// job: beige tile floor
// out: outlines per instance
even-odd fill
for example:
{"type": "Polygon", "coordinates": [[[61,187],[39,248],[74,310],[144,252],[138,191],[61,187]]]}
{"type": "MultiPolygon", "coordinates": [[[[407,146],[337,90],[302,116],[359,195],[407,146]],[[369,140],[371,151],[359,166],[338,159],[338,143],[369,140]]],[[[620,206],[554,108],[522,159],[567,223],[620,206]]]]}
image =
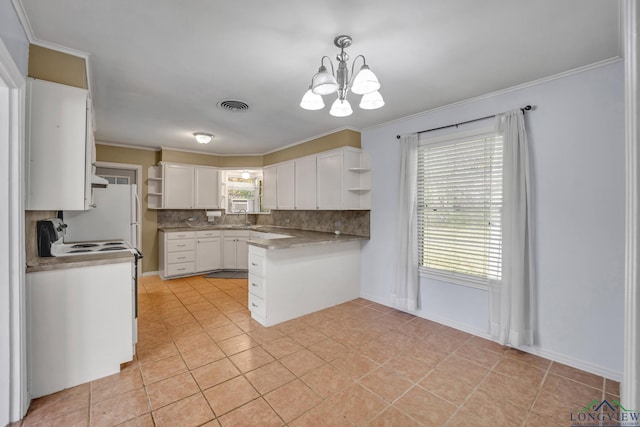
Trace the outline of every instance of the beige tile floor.
{"type": "Polygon", "coordinates": [[[250,318],[247,306],[247,281],[197,277],[164,281],[155,276],[140,279],[139,341],[136,360],[123,366],[118,374],[34,400],[25,419],[15,425],[30,426],[261,426],[512,426],[548,426],[569,425],[569,413],[587,405],[592,399],[614,398],[620,393],[616,382],[499,345],[438,324],[363,299],[359,299],[266,329],[250,318]]]}

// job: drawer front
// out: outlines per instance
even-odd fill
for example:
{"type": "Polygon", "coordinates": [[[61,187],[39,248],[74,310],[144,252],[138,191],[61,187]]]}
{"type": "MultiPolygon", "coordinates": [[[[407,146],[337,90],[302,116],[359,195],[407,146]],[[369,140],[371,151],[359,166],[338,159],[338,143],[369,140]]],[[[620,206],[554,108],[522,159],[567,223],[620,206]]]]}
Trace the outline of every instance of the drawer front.
{"type": "Polygon", "coordinates": [[[249,273],[259,276],[264,277],[265,272],[264,271],[264,257],[257,255],[253,253],[249,253],[249,266],[248,264],[249,273]]]}
{"type": "Polygon", "coordinates": [[[195,261],[195,251],[185,251],[183,252],[171,252],[167,254],[167,263],[170,264],[182,263],[191,262],[195,261]]]}
{"type": "Polygon", "coordinates": [[[187,231],[189,232],[170,232],[166,233],[167,239],[170,240],[179,239],[194,238],[195,236],[195,232],[191,231],[187,231]]]}
{"type": "Polygon", "coordinates": [[[197,239],[198,238],[211,237],[220,237],[222,232],[213,230],[209,230],[207,231],[197,231],[196,234],[197,239]]]}
{"type": "Polygon", "coordinates": [[[167,252],[188,251],[193,251],[195,248],[195,241],[192,239],[181,239],[179,240],[169,240],[167,243],[167,252]]]}
{"type": "Polygon", "coordinates": [[[253,274],[249,274],[248,279],[248,284],[249,293],[253,294],[263,299],[264,299],[264,279],[261,277],[253,274]]]}
{"type": "Polygon", "coordinates": [[[249,294],[249,307],[250,311],[255,313],[262,317],[265,317],[266,313],[266,308],[264,300],[260,298],[253,294],[249,294]]]}
{"type": "Polygon", "coordinates": [[[167,276],[172,276],[189,274],[195,272],[195,262],[188,262],[184,263],[172,264],[167,266],[167,276]]]}
{"type": "Polygon", "coordinates": [[[251,230],[224,230],[223,233],[224,233],[224,237],[245,237],[249,238],[251,234],[251,230]]]}

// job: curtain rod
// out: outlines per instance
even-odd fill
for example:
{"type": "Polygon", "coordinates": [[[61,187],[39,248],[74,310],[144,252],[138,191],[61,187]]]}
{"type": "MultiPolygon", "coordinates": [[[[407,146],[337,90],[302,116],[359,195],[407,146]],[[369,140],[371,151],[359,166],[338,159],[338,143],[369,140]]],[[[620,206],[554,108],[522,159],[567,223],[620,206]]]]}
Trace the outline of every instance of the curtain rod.
{"type": "MultiPolygon", "coordinates": [[[[487,116],[466,121],[461,122],[454,124],[443,126],[417,132],[417,134],[420,134],[429,132],[448,128],[453,127],[458,127],[458,126],[483,120],[494,117],[499,114],[496,114],[487,116]]],[[[523,114],[527,111],[531,110],[535,108],[530,105],[526,105],[526,106],[520,109],[523,114]]],[[[397,135],[397,139],[401,139],[401,135],[397,135]]]]}

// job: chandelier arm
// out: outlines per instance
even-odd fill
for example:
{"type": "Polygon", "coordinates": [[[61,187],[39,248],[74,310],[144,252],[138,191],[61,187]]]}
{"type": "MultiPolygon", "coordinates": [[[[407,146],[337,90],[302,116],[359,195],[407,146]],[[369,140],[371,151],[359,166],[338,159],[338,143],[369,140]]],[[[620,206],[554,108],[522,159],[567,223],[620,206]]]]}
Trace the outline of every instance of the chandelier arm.
{"type": "Polygon", "coordinates": [[[353,59],[351,70],[350,80],[347,85],[347,88],[350,89],[355,75],[354,71],[355,69],[355,65],[358,58],[362,58],[363,62],[363,65],[366,65],[366,61],[365,56],[361,54],[357,56],[353,59]]]}
{"type": "Polygon", "coordinates": [[[329,62],[331,66],[332,72],[332,74],[335,78],[335,71],[334,66],[331,60],[331,58],[325,55],[321,59],[321,66],[324,66],[324,59],[326,58],[329,62]]]}

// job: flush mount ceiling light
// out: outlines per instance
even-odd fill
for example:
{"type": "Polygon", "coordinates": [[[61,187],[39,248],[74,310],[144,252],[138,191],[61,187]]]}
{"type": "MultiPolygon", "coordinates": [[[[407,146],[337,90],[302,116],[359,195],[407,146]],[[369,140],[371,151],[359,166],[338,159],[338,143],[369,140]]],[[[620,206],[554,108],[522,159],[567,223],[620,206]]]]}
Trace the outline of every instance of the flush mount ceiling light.
{"type": "Polygon", "coordinates": [[[210,143],[214,136],[214,135],[210,133],[200,132],[195,132],[193,134],[197,142],[201,144],[206,144],[210,143]]]}
{"type": "Polygon", "coordinates": [[[384,106],[384,100],[378,91],[380,84],[377,78],[366,63],[364,55],[358,55],[354,60],[351,67],[351,78],[350,80],[347,62],[350,56],[343,50],[352,44],[352,38],[347,35],[339,35],[334,40],[334,44],[342,50],[336,57],[339,66],[336,73],[333,63],[329,57],[325,56],[321,57],[321,65],[317,73],[313,76],[311,84],[302,99],[300,105],[303,109],[312,110],[319,110],[325,107],[322,95],[329,95],[337,92],[338,96],[330,110],[331,115],[337,117],[343,117],[351,115],[353,111],[349,102],[346,98],[349,90],[358,95],[363,95],[359,106],[363,109],[376,109],[384,106]],[[354,76],[354,66],[359,57],[363,63],[358,73],[354,76]],[[331,74],[323,63],[326,57],[332,69],[331,74]]]}

